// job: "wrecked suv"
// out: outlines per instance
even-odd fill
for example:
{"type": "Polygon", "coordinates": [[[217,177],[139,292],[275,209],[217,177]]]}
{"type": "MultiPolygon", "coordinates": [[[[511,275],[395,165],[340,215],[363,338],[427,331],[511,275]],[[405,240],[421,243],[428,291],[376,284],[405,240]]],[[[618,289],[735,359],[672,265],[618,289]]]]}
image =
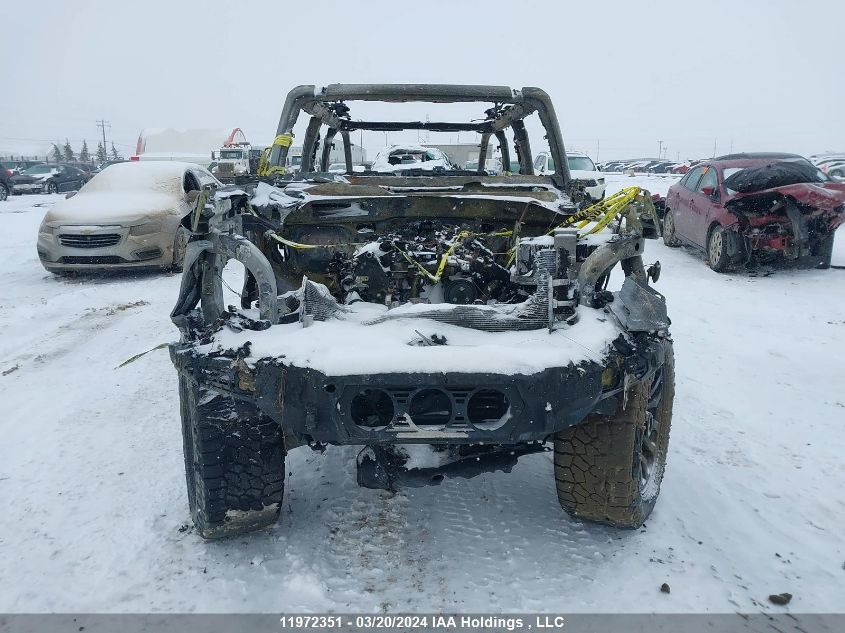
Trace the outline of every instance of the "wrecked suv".
{"type": "Polygon", "coordinates": [[[519,457],[553,449],[555,483],[561,507],[576,516],[626,528],[640,526],[654,506],[665,467],[674,394],[674,360],[664,297],[649,285],[659,277],[659,262],[645,268],[640,222],[620,206],[576,208],[584,193],[570,179],[559,125],[549,96],[538,88],[432,85],[333,85],[296,87],[287,96],[262,183],[203,194],[183,225],[190,231],[180,295],[171,316],[182,336],[169,350],[178,373],[189,506],[199,534],[210,539],[269,526],[277,520],[283,499],[286,453],[302,446],[321,451],[328,445],[358,445],[358,484],[387,490],[511,468],[519,457]],[[476,132],[479,136],[479,166],[495,151],[505,165],[517,161],[520,173],[497,175],[414,162],[405,169],[353,173],[349,134],[359,130],[391,131],[476,132]],[[468,122],[365,121],[352,117],[352,107],[364,101],[458,103],[479,110],[468,122]],[[549,152],[561,169],[548,176],[535,176],[527,120],[544,129],[549,152]],[[240,306],[225,305],[222,273],[229,259],[244,264],[240,306]],[[307,121],[302,144],[302,166],[295,178],[283,173],[296,122],[303,115],[307,121]],[[338,134],[344,141],[346,174],[328,174],[330,149],[338,134]]]}

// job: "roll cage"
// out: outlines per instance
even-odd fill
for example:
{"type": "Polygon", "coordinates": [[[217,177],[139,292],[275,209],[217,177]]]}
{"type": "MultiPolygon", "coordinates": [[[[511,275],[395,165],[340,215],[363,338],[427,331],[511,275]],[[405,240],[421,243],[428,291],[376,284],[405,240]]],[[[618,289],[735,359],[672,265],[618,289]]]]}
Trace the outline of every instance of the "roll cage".
{"type": "Polygon", "coordinates": [[[302,144],[302,160],[301,173],[328,171],[330,151],[334,137],[339,133],[344,141],[346,172],[353,172],[350,132],[358,130],[381,131],[422,130],[441,132],[473,131],[481,134],[478,174],[482,174],[491,137],[495,136],[501,149],[503,164],[510,165],[511,153],[505,131],[510,127],[514,136],[514,148],[522,175],[534,175],[531,147],[524,120],[536,111],[545,130],[550,152],[559,169],[551,177],[555,185],[563,190],[568,188],[570,178],[563,141],[554,108],[546,92],[533,86],[515,90],[505,86],[414,84],[332,84],[321,88],[310,85],[300,85],[288,93],[279,122],[269,161],[272,170],[283,169],[292,144],[293,130],[301,111],[310,117],[302,144]],[[467,122],[420,121],[370,121],[352,120],[348,103],[354,101],[450,103],[475,102],[493,105],[483,111],[484,119],[467,122]],[[317,153],[323,147],[318,161],[317,153]]]}

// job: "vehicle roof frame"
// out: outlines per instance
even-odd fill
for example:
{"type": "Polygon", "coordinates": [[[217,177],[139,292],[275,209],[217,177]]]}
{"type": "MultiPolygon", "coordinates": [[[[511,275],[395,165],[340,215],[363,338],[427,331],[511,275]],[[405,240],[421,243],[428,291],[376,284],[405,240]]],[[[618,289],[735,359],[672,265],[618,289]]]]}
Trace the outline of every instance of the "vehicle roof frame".
{"type": "MultiPolygon", "coordinates": [[[[515,89],[505,86],[480,85],[420,84],[331,84],[322,88],[311,85],[301,85],[294,88],[287,95],[277,129],[277,135],[293,135],[293,129],[301,111],[312,116],[303,144],[303,171],[310,171],[314,164],[319,140],[315,138],[321,125],[348,133],[352,130],[369,129],[378,130],[425,129],[437,131],[476,131],[486,135],[494,134],[500,139],[499,132],[512,127],[522,174],[533,175],[532,157],[523,119],[533,113],[537,113],[545,130],[550,152],[559,168],[551,177],[554,183],[562,189],[568,187],[570,176],[562,136],[553,104],[546,91],[533,87],[515,89]],[[343,101],[375,101],[393,103],[421,102],[434,103],[493,103],[499,106],[495,118],[469,123],[421,122],[353,121],[338,115],[332,105],[343,101]]],[[[274,145],[270,157],[270,164],[276,166],[284,165],[290,146],[274,145]]]]}

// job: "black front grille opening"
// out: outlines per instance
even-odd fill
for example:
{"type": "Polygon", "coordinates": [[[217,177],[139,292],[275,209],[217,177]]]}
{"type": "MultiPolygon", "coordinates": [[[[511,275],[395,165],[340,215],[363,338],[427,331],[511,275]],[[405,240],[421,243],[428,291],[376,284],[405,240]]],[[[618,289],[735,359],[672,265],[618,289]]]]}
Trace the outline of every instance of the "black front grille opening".
{"type": "Polygon", "coordinates": [[[442,426],[448,424],[452,415],[452,404],[448,395],[443,391],[436,389],[425,389],[418,392],[412,397],[408,413],[414,424],[418,426],[442,426]]]}
{"type": "Polygon", "coordinates": [[[371,428],[387,426],[393,418],[395,413],[392,399],[385,391],[377,389],[363,389],[354,396],[351,402],[350,414],[356,425],[371,428]]]}
{"type": "Polygon", "coordinates": [[[126,263],[126,260],[117,256],[65,256],[60,259],[60,263],[69,264],[86,264],[90,265],[107,264],[117,264],[126,263]]]}
{"type": "Polygon", "coordinates": [[[120,234],[59,234],[59,242],[64,246],[74,248],[101,248],[110,247],[118,244],[121,238],[120,234]]]}
{"type": "Polygon", "coordinates": [[[467,407],[467,415],[471,424],[477,427],[489,429],[498,428],[506,422],[510,404],[505,394],[497,390],[489,389],[482,389],[473,394],[470,398],[467,407]]]}

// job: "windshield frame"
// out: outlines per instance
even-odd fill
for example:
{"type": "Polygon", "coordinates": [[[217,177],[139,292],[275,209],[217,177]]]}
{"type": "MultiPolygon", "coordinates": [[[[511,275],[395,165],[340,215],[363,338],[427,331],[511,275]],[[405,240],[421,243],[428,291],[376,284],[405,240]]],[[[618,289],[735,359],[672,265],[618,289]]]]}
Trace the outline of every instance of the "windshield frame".
{"type": "MultiPolygon", "coordinates": [[[[493,152],[489,145],[492,140],[502,140],[506,131],[513,132],[513,148],[520,162],[520,176],[534,176],[533,155],[524,120],[534,114],[538,115],[551,156],[560,167],[554,174],[543,176],[562,189],[567,189],[571,179],[559,124],[551,99],[545,91],[534,87],[515,89],[504,86],[426,84],[332,84],[321,88],[313,85],[301,85],[291,90],[287,96],[277,127],[277,138],[292,139],[295,125],[303,113],[309,121],[302,143],[302,174],[318,172],[317,165],[328,166],[328,152],[324,151],[338,133],[344,140],[344,145],[348,147],[350,134],[359,130],[380,131],[430,130],[436,132],[473,131],[481,135],[479,158],[479,171],[493,152]],[[431,121],[365,121],[355,117],[347,103],[361,101],[400,104],[410,102],[438,104],[453,103],[478,103],[483,117],[463,122],[431,121]],[[317,156],[317,147],[324,148],[322,159],[317,156]]],[[[270,155],[270,166],[285,167],[292,143],[288,142],[273,145],[270,155]]],[[[509,163],[510,148],[502,148],[504,163],[509,163]]],[[[448,175],[467,175],[465,171],[455,170],[448,175]]],[[[351,157],[346,153],[347,170],[351,168],[351,157]]]]}

